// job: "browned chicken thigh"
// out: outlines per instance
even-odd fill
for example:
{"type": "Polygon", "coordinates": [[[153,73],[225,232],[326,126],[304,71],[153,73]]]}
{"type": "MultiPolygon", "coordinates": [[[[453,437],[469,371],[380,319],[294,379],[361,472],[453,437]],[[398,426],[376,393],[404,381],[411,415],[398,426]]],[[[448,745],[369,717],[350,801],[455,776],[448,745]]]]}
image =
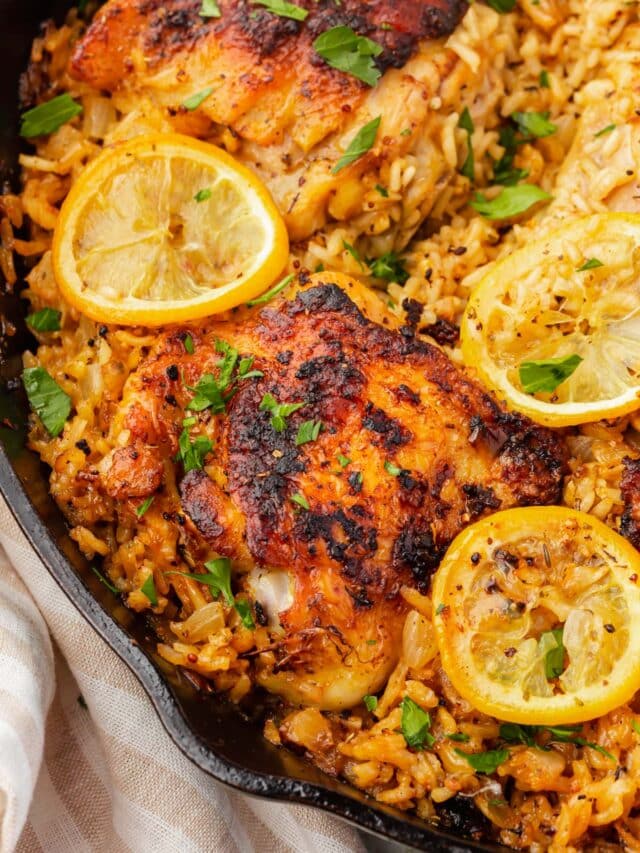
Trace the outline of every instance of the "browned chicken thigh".
{"type": "Polygon", "coordinates": [[[231,559],[236,578],[272,627],[275,647],[258,664],[261,684],[288,699],[327,708],[349,707],[381,686],[396,661],[406,604],[400,590],[404,584],[424,591],[449,542],[465,525],[488,512],[517,505],[557,502],[565,457],[561,439],[519,415],[506,413],[476,384],[465,377],[439,349],[388,318],[376,296],[343,275],[315,274],[294,296],[191,331],[195,352],[185,352],[183,331],[167,331],[129,380],[111,431],[129,437],[102,465],[102,488],[127,509],[127,500],[160,491],[187,520],[182,529],[182,547],[195,567],[220,554],[231,559]],[[239,352],[225,414],[215,406],[189,408],[202,375],[219,376],[230,346],[239,352]],[[186,418],[191,441],[205,437],[212,442],[203,467],[173,466],[186,418]]]}

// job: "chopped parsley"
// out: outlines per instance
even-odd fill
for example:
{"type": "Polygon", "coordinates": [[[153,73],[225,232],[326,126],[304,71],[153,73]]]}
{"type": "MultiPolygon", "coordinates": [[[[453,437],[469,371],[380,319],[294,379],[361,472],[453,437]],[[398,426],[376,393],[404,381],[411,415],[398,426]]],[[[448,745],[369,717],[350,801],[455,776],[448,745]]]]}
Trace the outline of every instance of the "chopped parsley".
{"type": "Polygon", "coordinates": [[[191,96],[184,101],[182,105],[186,110],[192,111],[196,110],[213,92],[213,87],[207,87],[207,88],[191,96]]]}
{"type": "Polygon", "coordinates": [[[341,467],[344,468],[348,466],[351,462],[349,458],[344,455],[340,453],[338,453],[336,458],[341,467]]]}
{"type": "Polygon", "coordinates": [[[431,721],[429,713],[425,711],[409,697],[405,696],[400,704],[402,710],[401,725],[401,731],[408,746],[417,749],[423,749],[425,745],[431,746],[435,743],[435,739],[429,730],[431,726],[431,721]]]}
{"type": "Polygon", "coordinates": [[[405,260],[392,251],[390,251],[374,259],[368,258],[367,263],[373,276],[389,282],[396,282],[401,285],[405,284],[409,277],[409,274],[404,266],[405,260]]]}
{"type": "Polygon", "coordinates": [[[535,739],[537,734],[548,734],[548,743],[554,742],[572,743],[578,746],[591,748],[615,762],[617,758],[598,744],[587,741],[578,735],[582,730],[582,724],[578,724],[554,727],[553,726],[522,725],[510,723],[503,723],[500,727],[500,738],[511,743],[519,743],[542,750],[548,750],[550,745],[540,746],[535,739]]]}
{"type": "Polygon", "coordinates": [[[149,574],[142,586],[141,586],[140,590],[149,600],[152,606],[157,606],[158,602],[154,579],[153,574],[149,574]]]}
{"type": "Polygon", "coordinates": [[[550,84],[548,70],[544,69],[540,71],[539,78],[539,84],[541,88],[550,88],[550,84]]]}
{"type": "Polygon", "coordinates": [[[519,376],[522,387],[526,393],[547,392],[553,392],[567,379],[571,376],[583,360],[579,355],[573,354],[568,356],[548,359],[522,362],[519,368],[519,376]]]}
{"type": "Polygon", "coordinates": [[[217,18],[221,17],[221,11],[216,0],[202,0],[202,4],[198,14],[204,18],[217,18]]]}
{"type": "Polygon", "coordinates": [[[383,49],[379,44],[365,37],[357,35],[349,26],[337,26],[329,29],[316,38],[313,43],[314,49],[331,67],[352,75],[370,86],[374,86],[381,75],[380,70],[375,66],[373,58],[381,54],[383,49]]]}
{"type": "Polygon", "coordinates": [[[394,477],[399,475],[401,473],[402,469],[393,463],[385,459],[384,467],[387,472],[394,477]]]}
{"type": "Polygon", "coordinates": [[[597,138],[612,132],[616,128],[616,124],[611,124],[604,127],[595,133],[593,137],[597,138]]]}
{"type": "Polygon", "coordinates": [[[358,251],[354,246],[343,239],[343,247],[354,259],[359,264],[362,269],[364,266],[362,259],[358,251]]]}
{"type": "Polygon", "coordinates": [[[455,752],[466,760],[471,767],[478,772],[486,774],[494,773],[498,767],[508,759],[510,752],[506,749],[500,749],[492,750],[480,753],[468,753],[456,747],[455,752]]]}
{"type": "Polygon", "coordinates": [[[75,101],[68,93],[64,93],[23,113],[21,118],[20,135],[25,138],[30,138],[50,134],[82,112],[82,106],[75,101]]]}
{"type": "Polygon", "coordinates": [[[61,311],[46,307],[27,316],[26,323],[34,330],[44,332],[60,330],[61,311]]]}
{"type": "Polygon", "coordinates": [[[296,437],[295,442],[297,446],[310,442],[315,441],[318,437],[323,426],[322,421],[309,420],[300,424],[296,437]]]}
{"type": "Polygon", "coordinates": [[[198,437],[192,442],[190,436],[189,429],[195,424],[197,419],[194,417],[183,419],[183,428],[180,434],[178,441],[179,448],[177,456],[177,460],[182,462],[185,474],[192,470],[203,469],[204,459],[211,450],[213,446],[212,442],[207,438],[203,436],[198,437]]]}
{"type": "Polygon", "coordinates": [[[292,502],[299,506],[303,509],[307,511],[311,508],[305,496],[300,493],[295,493],[297,494],[292,495],[290,499],[292,502]]]}
{"type": "Polygon", "coordinates": [[[258,4],[264,6],[270,12],[278,16],[300,21],[304,21],[310,12],[294,4],[290,3],[285,0],[252,0],[254,4],[258,4]]]}
{"type": "Polygon", "coordinates": [[[461,114],[458,122],[458,126],[467,132],[467,152],[465,160],[459,172],[470,181],[474,182],[475,173],[474,154],[472,144],[472,136],[475,130],[473,121],[470,113],[466,105],[461,114]]]}
{"type": "Polygon", "coordinates": [[[135,510],[136,515],[139,519],[143,517],[150,507],[154,500],[155,496],[151,495],[152,496],[147,497],[143,503],[135,510]]]}
{"type": "Polygon", "coordinates": [[[373,695],[368,694],[363,697],[363,702],[368,711],[372,712],[376,709],[378,702],[377,697],[373,695]]]}
{"type": "Polygon", "coordinates": [[[387,198],[389,197],[389,193],[387,189],[379,184],[376,184],[374,188],[383,198],[387,198]]]}
{"type": "Polygon", "coordinates": [[[455,742],[467,742],[470,740],[470,736],[468,734],[459,732],[459,733],[450,734],[446,736],[448,740],[455,742]]]}
{"type": "Polygon", "coordinates": [[[264,304],[270,300],[283,290],[288,285],[292,282],[295,277],[295,274],[289,274],[262,295],[256,298],[251,300],[246,303],[247,307],[253,307],[260,304],[264,304]]]}
{"type": "Polygon", "coordinates": [[[637,721],[636,719],[632,719],[631,724],[633,730],[638,734],[640,734],[640,725],[637,721]]]}
{"type": "Polygon", "coordinates": [[[437,606],[435,611],[436,615],[440,615],[444,610],[446,606],[444,603],[440,602],[437,606]]]}
{"type": "Polygon", "coordinates": [[[103,585],[113,593],[117,595],[119,591],[95,566],[91,566],[91,570],[96,576],[103,585]]]}
{"type": "Polygon", "coordinates": [[[271,416],[270,423],[274,430],[279,433],[284,431],[286,427],[286,419],[293,413],[306,405],[305,401],[293,403],[278,403],[271,393],[266,393],[263,397],[259,406],[259,410],[269,412],[271,416]]]}
{"type": "Polygon", "coordinates": [[[187,334],[184,339],[184,347],[186,352],[191,355],[195,353],[195,348],[193,340],[191,334],[187,334]]]}
{"type": "Polygon", "coordinates": [[[546,653],[544,661],[545,673],[546,678],[549,680],[559,677],[564,670],[564,658],[565,650],[563,642],[563,629],[559,628],[542,634],[540,640],[544,648],[553,641],[553,644],[546,653]]]}
{"type": "Polygon", "coordinates": [[[516,4],[516,0],[486,0],[488,6],[496,11],[501,14],[505,14],[510,12],[514,9],[516,4]]]}
{"type": "Polygon", "coordinates": [[[504,153],[501,158],[493,163],[493,183],[505,186],[513,186],[528,176],[529,172],[527,170],[514,167],[514,161],[518,145],[523,143],[517,138],[515,127],[511,123],[500,129],[499,134],[499,144],[504,149],[504,153]]]}
{"type": "Polygon", "coordinates": [[[256,628],[251,612],[248,602],[242,600],[236,601],[231,590],[231,563],[228,558],[220,557],[204,563],[207,573],[188,573],[172,571],[165,574],[177,574],[192,579],[209,587],[214,596],[222,596],[227,606],[233,607],[240,616],[244,626],[250,629],[256,628]]]}
{"type": "Polygon", "coordinates": [[[338,173],[343,169],[356,161],[370,150],[374,144],[382,116],[378,116],[361,128],[356,134],[349,144],[346,150],[332,169],[333,176],[338,173]]]}
{"type": "Polygon", "coordinates": [[[538,112],[514,112],[511,117],[525,138],[521,141],[529,141],[533,138],[543,138],[553,134],[558,130],[557,125],[549,121],[549,112],[540,113],[538,112]]]}
{"type": "Polygon", "coordinates": [[[481,194],[477,193],[474,199],[470,204],[476,211],[489,220],[509,219],[526,211],[539,202],[550,200],[552,196],[537,186],[530,184],[519,184],[514,186],[505,186],[499,195],[490,200],[481,194]]]}
{"type": "Polygon", "coordinates": [[[221,340],[216,340],[216,351],[222,354],[222,358],[217,364],[220,373],[217,378],[211,373],[203,374],[195,387],[185,386],[190,390],[194,392],[194,396],[188,404],[187,409],[198,412],[208,408],[215,414],[220,414],[226,412],[226,405],[235,393],[240,382],[250,379],[263,377],[263,372],[256,370],[251,370],[254,358],[250,357],[240,359],[238,350],[221,340]]]}
{"type": "Polygon", "coordinates": [[[29,402],[48,432],[53,437],[58,436],[62,431],[71,411],[72,405],[70,396],[61,388],[44,368],[40,367],[25,368],[22,375],[22,379],[29,402]]]}
{"type": "Polygon", "coordinates": [[[209,199],[212,195],[212,190],[209,188],[203,188],[198,191],[194,196],[194,200],[199,203],[209,199]]]}
{"type": "Polygon", "coordinates": [[[603,262],[596,258],[590,258],[581,265],[576,271],[581,272],[590,270],[604,266],[603,262]]]}

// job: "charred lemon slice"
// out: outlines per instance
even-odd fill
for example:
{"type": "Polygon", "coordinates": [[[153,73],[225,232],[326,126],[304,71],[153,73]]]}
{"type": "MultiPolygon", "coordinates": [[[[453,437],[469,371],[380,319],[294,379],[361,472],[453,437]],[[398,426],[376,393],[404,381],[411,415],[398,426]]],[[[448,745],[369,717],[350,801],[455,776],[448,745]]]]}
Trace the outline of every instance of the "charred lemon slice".
{"type": "Polygon", "coordinates": [[[628,701],[640,687],[640,554],[623,538],[596,519],[584,513],[562,507],[535,507],[499,512],[465,529],[453,542],[435,576],[433,585],[434,627],[444,669],[459,694],[479,710],[505,721],[538,726],[582,722],[599,716],[628,701]]]}
{"type": "Polygon", "coordinates": [[[56,280],[66,300],[94,320],[121,324],[154,326],[196,319],[234,307],[260,294],[278,277],[288,258],[288,239],[285,225],[267,189],[253,173],[215,146],[178,134],[151,134],[105,149],[83,172],[73,186],[62,207],[53,240],[53,263],[56,280]]]}
{"type": "Polygon", "coordinates": [[[461,328],[462,350],[465,363],[477,370],[482,380],[512,406],[539,423],[552,426],[577,424],[625,414],[640,407],[640,215],[610,213],[583,218],[521,249],[494,265],[471,294],[461,328]]]}

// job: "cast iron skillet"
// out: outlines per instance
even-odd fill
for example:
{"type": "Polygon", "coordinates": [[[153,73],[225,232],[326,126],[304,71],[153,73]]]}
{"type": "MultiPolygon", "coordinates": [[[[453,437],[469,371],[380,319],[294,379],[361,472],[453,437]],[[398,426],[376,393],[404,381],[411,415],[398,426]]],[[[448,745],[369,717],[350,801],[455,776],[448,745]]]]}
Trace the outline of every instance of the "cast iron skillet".
{"type": "MultiPolygon", "coordinates": [[[[439,853],[444,851],[501,850],[496,845],[482,843],[483,819],[470,800],[457,797],[443,808],[438,829],[410,816],[375,802],[351,787],[324,774],[291,752],[271,746],[262,736],[259,722],[242,715],[220,697],[199,693],[186,678],[155,654],[155,641],[147,621],[129,611],[100,582],[69,537],[62,516],[47,492],[48,472],[35,456],[24,449],[25,427],[28,409],[17,378],[21,370],[20,353],[35,344],[24,322],[24,304],[0,282],[0,311],[3,323],[0,341],[0,422],[10,423],[19,429],[0,426],[0,489],[30,542],[57,583],[90,624],[133,671],[148,694],[166,730],[184,754],[215,779],[245,793],[312,805],[341,817],[362,828],[410,846],[439,853]],[[5,334],[7,318],[15,325],[15,334],[5,334]]],[[[0,180],[11,183],[16,181],[18,79],[27,62],[29,47],[41,21],[52,16],[60,18],[61,7],[52,0],[0,0],[0,59],[3,83],[0,92],[0,180]]]]}

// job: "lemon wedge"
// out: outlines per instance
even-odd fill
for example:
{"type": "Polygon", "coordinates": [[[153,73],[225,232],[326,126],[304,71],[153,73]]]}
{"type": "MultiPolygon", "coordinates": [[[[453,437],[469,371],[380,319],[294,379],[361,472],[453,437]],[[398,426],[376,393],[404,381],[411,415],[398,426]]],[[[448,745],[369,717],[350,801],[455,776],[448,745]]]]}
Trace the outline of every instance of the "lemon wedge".
{"type": "Polygon", "coordinates": [[[53,241],[54,275],[66,301],[96,321],[132,325],[155,326],[198,319],[236,306],[262,293],[281,274],[288,257],[288,238],[285,225],[266,187],[253,173],[217,147],[180,134],[150,134],[105,149],[79,176],[62,206],[53,241]]]}
{"type": "Polygon", "coordinates": [[[480,711],[509,722],[536,725],[554,725],[583,722],[602,715],[630,700],[640,685],[640,554],[622,537],[592,516],[563,507],[529,507],[498,512],[465,529],[453,542],[435,575],[433,585],[434,627],[443,667],[457,691],[480,711]]]}
{"type": "Polygon", "coordinates": [[[482,380],[512,407],[542,424],[552,426],[572,425],[623,415],[640,407],[640,215],[609,213],[582,218],[518,250],[492,267],[471,295],[461,326],[462,353],[465,363],[474,368],[482,380]]]}

